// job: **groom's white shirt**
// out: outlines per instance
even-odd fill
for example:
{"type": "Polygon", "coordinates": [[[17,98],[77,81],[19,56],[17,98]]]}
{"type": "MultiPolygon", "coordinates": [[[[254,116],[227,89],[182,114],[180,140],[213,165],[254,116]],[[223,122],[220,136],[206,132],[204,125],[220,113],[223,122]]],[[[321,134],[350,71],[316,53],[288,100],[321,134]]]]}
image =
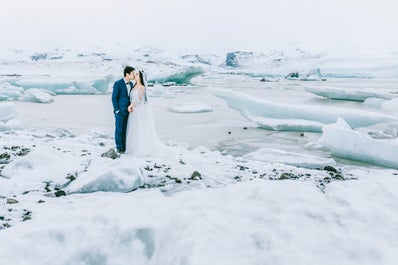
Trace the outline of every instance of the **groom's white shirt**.
{"type": "Polygon", "coordinates": [[[131,82],[127,82],[125,78],[123,78],[124,82],[129,84],[126,84],[127,90],[127,95],[129,95],[131,88],[131,82]]]}

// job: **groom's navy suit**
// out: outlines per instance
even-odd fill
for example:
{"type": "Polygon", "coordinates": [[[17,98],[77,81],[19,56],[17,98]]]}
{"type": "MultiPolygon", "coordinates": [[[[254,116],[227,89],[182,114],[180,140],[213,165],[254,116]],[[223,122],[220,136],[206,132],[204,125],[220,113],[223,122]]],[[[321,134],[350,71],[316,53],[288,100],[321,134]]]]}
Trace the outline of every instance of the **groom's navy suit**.
{"type": "MultiPolygon", "coordinates": [[[[126,147],[126,138],[127,122],[129,113],[127,109],[130,103],[129,91],[126,89],[128,89],[124,79],[122,78],[114,83],[112,95],[112,100],[113,108],[115,116],[115,134],[116,150],[125,152],[126,147]]],[[[130,87],[134,87],[132,83],[130,83],[130,87]]]]}

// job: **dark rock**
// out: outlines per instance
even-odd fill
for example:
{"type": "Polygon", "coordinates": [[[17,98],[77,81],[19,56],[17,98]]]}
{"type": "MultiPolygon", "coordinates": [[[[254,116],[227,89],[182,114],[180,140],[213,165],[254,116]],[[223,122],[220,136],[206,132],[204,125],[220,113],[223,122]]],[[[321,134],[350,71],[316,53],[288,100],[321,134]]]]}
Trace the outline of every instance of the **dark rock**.
{"type": "Polygon", "coordinates": [[[67,175],[66,179],[68,179],[72,181],[76,179],[77,177],[77,173],[76,171],[75,175],[69,174],[67,175]]]}
{"type": "Polygon", "coordinates": [[[330,183],[332,180],[332,178],[328,176],[325,176],[327,177],[323,177],[325,178],[323,179],[326,183],[330,183]]]}
{"type": "Polygon", "coordinates": [[[280,180],[293,179],[297,179],[298,177],[292,173],[285,172],[281,174],[278,178],[280,180]]]}
{"type": "Polygon", "coordinates": [[[36,203],[44,203],[46,201],[42,200],[40,200],[36,203]]]}
{"type": "Polygon", "coordinates": [[[249,129],[247,127],[243,127],[244,131],[245,130],[249,129]]]}
{"type": "Polygon", "coordinates": [[[300,133],[300,136],[303,137],[304,135],[304,133],[300,133]]]}
{"type": "Polygon", "coordinates": [[[144,169],[148,171],[151,171],[154,170],[147,165],[144,169]]]}
{"type": "Polygon", "coordinates": [[[31,215],[32,212],[27,210],[24,210],[24,213],[22,217],[23,218],[22,221],[26,221],[31,219],[32,218],[31,215]]]}
{"type": "Polygon", "coordinates": [[[0,220],[3,221],[4,221],[4,216],[0,216],[0,220]]]}
{"type": "Polygon", "coordinates": [[[101,146],[101,147],[105,146],[105,144],[101,142],[100,141],[99,146],[101,146]]]}
{"type": "Polygon", "coordinates": [[[183,182],[179,179],[177,178],[176,178],[174,178],[175,182],[179,184],[183,182]]]}
{"type": "Polygon", "coordinates": [[[299,73],[297,72],[293,72],[289,73],[285,78],[286,79],[294,78],[292,79],[296,78],[299,78],[299,73]]]}
{"type": "Polygon", "coordinates": [[[15,154],[18,156],[23,156],[27,155],[30,151],[30,149],[26,148],[20,148],[22,149],[15,154]]]}
{"type": "Polygon", "coordinates": [[[339,174],[335,174],[337,175],[332,176],[333,179],[338,180],[345,180],[343,176],[339,174]]]}
{"type": "Polygon", "coordinates": [[[200,180],[202,179],[201,175],[202,174],[197,171],[194,171],[189,179],[190,180],[200,180]]]}
{"type": "Polygon", "coordinates": [[[101,157],[105,157],[113,159],[119,158],[120,156],[120,155],[116,153],[116,151],[112,148],[110,149],[106,152],[102,154],[101,153],[101,157]]]}
{"type": "Polygon", "coordinates": [[[50,192],[51,191],[50,186],[50,182],[46,182],[46,184],[45,188],[46,192],[50,192]]]}
{"type": "Polygon", "coordinates": [[[8,160],[12,157],[11,156],[9,153],[5,152],[1,154],[0,155],[0,160],[8,160]]]}
{"type": "Polygon", "coordinates": [[[231,134],[231,131],[228,131],[228,134],[231,134]]]}
{"type": "Polygon", "coordinates": [[[246,169],[250,169],[249,168],[245,166],[237,165],[236,168],[238,168],[242,171],[245,171],[246,169]]]}
{"type": "Polygon", "coordinates": [[[179,163],[185,165],[186,164],[181,158],[179,162],[181,162],[179,163]]]}
{"type": "Polygon", "coordinates": [[[62,190],[58,190],[53,194],[57,197],[66,196],[66,193],[62,190]]]}
{"type": "Polygon", "coordinates": [[[7,204],[14,204],[19,203],[18,200],[11,198],[7,198],[7,204]]]}
{"type": "Polygon", "coordinates": [[[325,166],[324,169],[326,171],[337,173],[337,171],[334,167],[330,166],[325,166]]]}

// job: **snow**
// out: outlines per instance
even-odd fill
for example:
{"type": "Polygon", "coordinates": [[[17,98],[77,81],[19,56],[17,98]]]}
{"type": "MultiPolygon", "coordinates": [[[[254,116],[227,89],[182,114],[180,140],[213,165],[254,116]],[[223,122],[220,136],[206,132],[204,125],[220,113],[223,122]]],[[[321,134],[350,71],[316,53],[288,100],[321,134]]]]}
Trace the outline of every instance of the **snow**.
{"type": "Polygon", "coordinates": [[[0,121],[2,122],[6,122],[16,117],[17,114],[14,108],[14,104],[12,103],[4,103],[0,102],[0,121]]]}
{"type": "Polygon", "coordinates": [[[396,98],[386,101],[382,102],[381,106],[382,108],[392,112],[393,113],[397,113],[398,109],[398,107],[397,102],[398,104],[398,98],[396,98]]]}
{"type": "Polygon", "coordinates": [[[259,180],[232,185],[217,189],[199,189],[181,192],[172,196],[164,196],[158,190],[140,191],[125,194],[107,193],[88,195],[75,195],[64,198],[47,198],[44,204],[26,202],[35,215],[33,219],[20,225],[19,229],[12,228],[0,232],[0,255],[5,262],[19,265],[27,260],[43,264],[51,264],[55,259],[61,264],[85,264],[90,263],[131,264],[132,260],[140,264],[229,264],[259,264],[266,260],[276,264],[381,264],[392,265],[396,261],[397,197],[390,186],[398,185],[397,178],[382,176],[377,179],[369,177],[361,180],[331,184],[324,195],[308,182],[286,181],[269,181],[259,180]]]}
{"type": "Polygon", "coordinates": [[[225,55],[174,55],[148,47],[131,51],[124,47],[112,51],[96,50],[8,51],[0,61],[0,95],[4,95],[0,107],[0,263],[11,264],[78,264],[244,264],[329,264],[394,265],[398,258],[398,198],[394,189],[398,185],[397,158],[397,137],[398,123],[394,98],[380,99],[380,95],[395,94],[397,79],[332,78],[337,77],[396,77],[395,60],[398,53],[366,58],[313,52],[303,50],[236,53],[236,67],[225,66],[225,55]],[[113,129],[114,121],[109,93],[115,80],[121,78],[122,66],[133,63],[137,68],[146,70],[150,79],[174,82],[181,80],[192,85],[165,86],[158,84],[147,88],[159,136],[166,147],[154,155],[143,157],[122,155],[114,160],[101,155],[114,147],[113,129]],[[343,100],[329,100],[306,92],[307,87],[336,89],[343,100]],[[327,77],[327,81],[288,80],[282,78],[294,71],[313,80],[327,77]],[[35,103],[19,101],[31,88],[35,94],[35,103]],[[364,103],[346,100],[352,93],[359,100],[360,90],[368,96],[364,103]],[[35,104],[47,97],[55,100],[50,104],[35,104]],[[279,82],[259,82],[262,77],[279,82]],[[47,90],[46,96],[33,89],[47,90]]]}
{"type": "Polygon", "coordinates": [[[350,159],[362,161],[395,168],[398,168],[398,142],[396,139],[392,140],[387,140],[373,139],[370,137],[359,132],[352,130],[350,126],[340,117],[335,124],[327,125],[323,128],[323,134],[319,141],[331,150],[331,152],[335,155],[350,159]]]}

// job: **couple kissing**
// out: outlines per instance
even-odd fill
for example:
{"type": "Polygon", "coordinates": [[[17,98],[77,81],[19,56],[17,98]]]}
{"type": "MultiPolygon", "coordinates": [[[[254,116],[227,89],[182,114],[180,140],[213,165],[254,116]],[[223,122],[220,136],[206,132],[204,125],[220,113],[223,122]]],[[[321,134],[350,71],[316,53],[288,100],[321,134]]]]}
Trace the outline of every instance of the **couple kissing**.
{"type": "Polygon", "coordinates": [[[153,154],[158,147],[160,142],[157,135],[150,105],[148,104],[147,91],[147,74],[142,70],[137,70],[133,67],[127,65],[124,69],[122,78],[114,83],[112,94],[112,102],[115,119],[115,139],[116,149],[119,154],[128,154],[141,156],[153,154]]]}

